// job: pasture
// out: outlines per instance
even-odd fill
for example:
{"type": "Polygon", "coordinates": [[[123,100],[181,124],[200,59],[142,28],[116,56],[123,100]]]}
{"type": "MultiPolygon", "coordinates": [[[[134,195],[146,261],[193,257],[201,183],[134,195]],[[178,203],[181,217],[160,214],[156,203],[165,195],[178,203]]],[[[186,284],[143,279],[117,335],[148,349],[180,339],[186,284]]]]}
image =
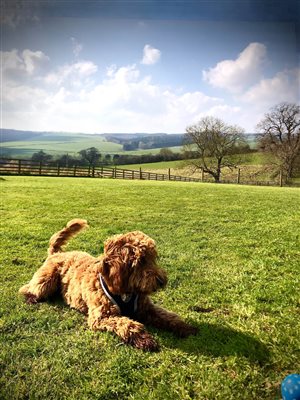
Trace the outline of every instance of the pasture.
{"type": "Polygon", "coordinates": [[[244,399],[280,399],[279,384],[287,374],[300,372],[299,228],[300,222],[300,190],[293,188],[274,188],[194,183],[108,180],[81,178],[11,177],[0,180],[2,214],[1,218],[0,375],[0,399],[47,399],[51,400],[76,399],[187,400],[244,399]],[[169,283],[166,289],[154,295],[153,300],[162,306],[176,312],[199,329],[198,335],[179,340],[170,333],[154,329],[150,329],[162,347],[159,353],[146,353],[120,344],[119,340],[110,334],[90,331],[83,315],[67,307],[58,299],[32,306],[26,305],[17,292],[20,286],[27,282],[46,257],[47,247],[50,236],[74,217],[87,218],[91,227],[71,241],[67,249],[80,249],[96,255],[102,252],[104,240],[110,235],[133,230],[142,230],[156,240],[160,256],[160,265],[168,271],[169,283]]]}
{"type": "Polygon", "coordinates": [[[26,158],[31,158],[32,154],[41,150],[55,157],[57,157],[67,153],[76,156],[79,151],[91,147],[97,147],[101,153],[117,153],[122,150],[122,145],[112,142],[106,141],[105,137],[85,134],[57,133],[51,133],[47,134],[45,133],[29,140],[10,142],[5,142],[1,143],[1,151],[3,156],[26,158]]]}

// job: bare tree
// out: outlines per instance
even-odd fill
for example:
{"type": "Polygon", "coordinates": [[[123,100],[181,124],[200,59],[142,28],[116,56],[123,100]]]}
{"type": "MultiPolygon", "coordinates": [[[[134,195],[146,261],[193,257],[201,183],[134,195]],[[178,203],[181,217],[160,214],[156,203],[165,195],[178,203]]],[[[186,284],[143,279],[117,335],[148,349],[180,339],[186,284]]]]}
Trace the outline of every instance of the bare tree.
{"type": "Polygon", "coordinates": [[[221,170],[225,167],[231,168],[236,167],[232,155],[236,153],[239,146],[245,144],[243,137],[244,130],[237,126],[228,125],[219,118],[207,116],[202,118],[199,122],[186,128],[185,141],[184,149],[190,165],[196,170],[200,170],[213,176],[215,182],[220,182],[221,170]]]}
{"type": "Polygon", "coordinates": [[[284,174],[287,181],[293,176],[293,172],[300,158],[300,106],[292,103],[281,103],[272,108],[257,125],[257,129],[260,134],[259,145],[262,150],[275,156],[279,170],[281,170],[284,174]]]}

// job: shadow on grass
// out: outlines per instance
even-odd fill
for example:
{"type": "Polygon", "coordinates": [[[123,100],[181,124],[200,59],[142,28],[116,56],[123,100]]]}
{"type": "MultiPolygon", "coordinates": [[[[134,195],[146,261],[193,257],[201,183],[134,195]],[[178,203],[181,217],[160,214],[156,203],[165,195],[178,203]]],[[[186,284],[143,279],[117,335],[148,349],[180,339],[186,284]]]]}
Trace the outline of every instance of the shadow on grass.
{"type": "MultiPolygon", "coordinates": [[[[195,324],[199,330],[197,335],[183,339],[179,339],[172,334],[149,327],[152,332],[156,332],[159,342],[169,348],[176,348],[188,353],[201,354],[214,357],[233,356],[245,357],[251,362],[260,364],[261,366],[266,364],[270,357],[270,352],[266,345],[250,335],[224,326],[202,322],[195,324]]],[[[62,299],[56,297],[48,300],[48,302],[59,309],[63,309],[67,307],[62,299]]]]}
{"type": "Polygon", "coordinates": [[[257,362],[261,365],[264,365],[270,359],[270,353],[266,345],[250,335],[242,332],[237,331],[229,327],[225,327],[220,325],[205,323],[198,323],[197,326],[199,330],[196,336],[191,336],[185,339],[179,339],[169,336],[167,340],[164,340],[164,344],[168,347],[173,348],[178,348],[188,353],[200,354],[217,357],[228,356],[236,356],[245,357],[252,362],[257,362]]]}

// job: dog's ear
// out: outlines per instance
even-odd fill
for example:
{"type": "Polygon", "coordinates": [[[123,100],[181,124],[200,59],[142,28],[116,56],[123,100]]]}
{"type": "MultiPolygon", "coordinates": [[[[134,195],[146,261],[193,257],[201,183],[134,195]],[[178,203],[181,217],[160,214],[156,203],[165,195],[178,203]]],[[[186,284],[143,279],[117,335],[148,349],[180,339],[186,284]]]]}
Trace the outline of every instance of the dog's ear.
{"type": "Polygon", "coordinates": [[[107,240],[104,244],[104,260],[108,264],[108,268],[117,261],[120,264],[128,266],[135,260],[135,252],[134,247],[131,242],[126,239],[126,235],[117,235],[107,240]]]}
{"type": "Polygon", "coordinates": [[[104,259],[102,263],[102,268],[101,270],[102,274],[106,276],[109,275],[109,269],[110,269],[109,265],[105,259],[104,259]]]}
{"type": "Polygon", "coordinates": [[[104,257],[110,265],[114,259],[118,259],[120,264],[127,267],[136,267],[142,260],[147,254],[152,255],[154,259],[156,257],[155,242],[150,238],[141,232],[136,231],[121,235],[117,235],[107,240],[104,244],[104,257]]]}

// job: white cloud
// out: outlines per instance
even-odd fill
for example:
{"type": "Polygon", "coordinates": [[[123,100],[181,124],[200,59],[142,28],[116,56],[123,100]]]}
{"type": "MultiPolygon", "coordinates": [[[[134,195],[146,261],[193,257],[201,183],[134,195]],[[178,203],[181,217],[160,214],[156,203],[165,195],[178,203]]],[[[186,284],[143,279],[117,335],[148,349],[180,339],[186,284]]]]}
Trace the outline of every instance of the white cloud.
{"type": "Polygon", "coordinates": [[[258,104],[260,106],[270,106],[274,105],[274,102],[278,103],[286,101],[289,102],[300,102],[300,68],[290,70],[285,70],[277,73],[274,77],[267,79],[262,79],[260,82],[253,86],[241,96],[241,100],[254,104],[258,104]]]}
{"type": "MultiPolygon", "coordinates": [[[[49,130],[57,130],[89,132],[184,132],[187,125],[197,120],[201,113],[213,111],[215,107],[224,106],[224,100],[207,96],[199,91],[183,93],[179,94],[172,90],[167,90],[158,85],[153,83],[150,76],[142,76],[136,64],[119,67],[113,65],[107,68],[106,76],[100,81],[87,81],[97,71],[97,67],[92,61],[84,61],[65,65],[38,80],[40,87],[32,87],[31,80],[21,84],[7,85],[3,98],[5,105],[3,112],[3,126],[18,129],[49,130]],[[74,85],[74,81],[81,81],[80,86],[74,85]]],[[[13,65],[19,64],[16,56],[13,60],[13,65]]]]}
{"type": "Polygon", "coordinates": [[[81,83],[84,84],[86,83],[85,79],[90,77],[98,71],[97,65],[90,61],[79,61],[72,64],[66,64],[60,67],[55,71],[48,74],[43,80],[48,84],[57,84],[55,85],[69,84],[77,86],[81,83]]]}
{"type": "Polygon", "coordinates": [[[44,53],[40,51],[36,51],[34,52],[30,50],[26,49],[27,50],[24,50],[22,54],[24,62],[26,72],[32,75],[32,74],[37,72],[41,67],[49,61],[49,57],[47,57],[44,53]]]}
{"type": "Polygon", "coordinates": [[[266,58],[266,49],[265,45],[258,43],[250,43],[239,55],[236,60],[224,60],[218,63],[215,67],[211,68],[207,71],[203,70],[203,79],[213,86],[216,87],[225,89],[233,93],[239,93],[244,89],[255,82],[261,75],[261,70],[266,58]]]}
{"type": "Polygon", "coordinates": [[[32,75],[42,71],[49,61],[49,57],[45,55],[42,51],[32,51],[28,49],[23,50],[21,53],[18,50],[14,49],[8,52],[1,52],[1,65],[4,75],[4,79],[14,75],[14,78],[25,76],[23,74],[32,75]]]}
{"type": "MultiPolygon", "coordinates": [[[[227,98],[209,96],[199,90],[191,91],[178,90],[156,84],[149,75],[144,76],[136,64],[121,66],[111,65],[107,67],[105,75],[101,78],[96,64],[88,59],[62,65],[50,71],[39,67],[49,59],[43,52],[27,50],[21,52],[14,50],[3,54],[5,69],[4,73],[3,106],[3,126],[9,128],[36,130],[79,131],[89,133],[100,132],[184,132],[186,127],[206,115],[216,116],[231,124],[237,124],[250,132],[265,112],[273,105],[281,101],[299,101],[299,69],[282,71],[268,79],[260,79],[243,91],[237,92],[227,98]]],[[[250,47],[250,53],[244,53],[238,64],[241,68],[241,59],[249,68],[249,59],[261,60],[259,49],[250,47]]],[[[240,87],[241,83],[235,80],[235,88],[240,87]]],[[[261,65],[257,60],[256,65],[261,65]]]]}
{"type": "Polygon", "coordinates": [[[161,56],[161,51],[158,49],[154,48],[148,44],[147,43],[144,47],[143,52],[143,58],[141,62],[141,63],[146,65],[150,65],[154,64],[158,62],[161,56]]]}

